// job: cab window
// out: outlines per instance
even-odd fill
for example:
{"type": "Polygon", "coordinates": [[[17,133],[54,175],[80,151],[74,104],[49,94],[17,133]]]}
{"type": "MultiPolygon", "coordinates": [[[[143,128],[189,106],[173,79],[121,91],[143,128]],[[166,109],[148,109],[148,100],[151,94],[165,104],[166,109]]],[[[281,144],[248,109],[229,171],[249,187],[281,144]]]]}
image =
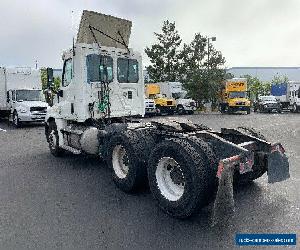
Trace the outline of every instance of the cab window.
{"type": "Polygon", "coordinates": [[[94,54],[89,54],[86,59],[87,71],[87,81],[88,83],[93,82],[107,82],[109,83],[113,81],[113,61],[112,57],[94,54]]]}
{"type": "Polygon", "coordinates": [[[118,77],[118,81],[121,83],[137,83],[139,79],[138,70],[138,61],[134,59],[120,58],[118,58],[117,63],[118,77]]]}
{"type": "Polygon", "coordinates": [[[69,85],[71,83],[73,72],[72,65],[73,67],[72,63],[72,59],[69,59],[65,61],[63,72],[63,79],[62,84],[64,87],[69,85]]]}

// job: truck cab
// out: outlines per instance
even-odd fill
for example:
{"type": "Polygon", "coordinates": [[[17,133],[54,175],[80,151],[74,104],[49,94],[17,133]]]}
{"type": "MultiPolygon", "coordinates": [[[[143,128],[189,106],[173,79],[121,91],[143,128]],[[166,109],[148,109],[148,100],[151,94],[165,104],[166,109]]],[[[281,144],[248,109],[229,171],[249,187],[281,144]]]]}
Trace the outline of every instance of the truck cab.
{"type": "Polygon", "coordinates": [[[172,98],[167,97],[167,95],[163,93],[161,93],[161,89],[159,84],[155,83],[149,83],[145,85],[145,93],[147,97],[148,98],[154,100],[157,114],[165,114],[163,113],[170,114],[174,114],[176,107],[176,103],[174,99],[172,98]]]}
{"type": "Polygon", "coordinates": [[[195,100],[192,99],[187,96],[187,91],[183,89],[183,84],[180,82],[160,82],[162,83],[158,83],[160,87],[161,93],[166,95],[168,98],[172,98],[175,99],[176,105],[176,112],[179,114],[193,114],[196,109],[196,104],[195,100]]]}
{"type": "Polygon", "coordinates": [[[43,97],[42,90],[38,89],[12,89],[7,92],[7,104],[10,111],[12,120],[14,125],[18,127],[25,122],[44,122],[48,106],[43,97]]]}

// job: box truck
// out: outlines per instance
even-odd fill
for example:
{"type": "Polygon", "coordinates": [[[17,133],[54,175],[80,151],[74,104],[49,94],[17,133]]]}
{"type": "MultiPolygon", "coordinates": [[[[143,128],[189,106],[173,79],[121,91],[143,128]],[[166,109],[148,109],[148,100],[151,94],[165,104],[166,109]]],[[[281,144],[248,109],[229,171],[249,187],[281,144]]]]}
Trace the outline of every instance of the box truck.
{"type": "Polygon", "coordinates": [[[245,78],[235,78],[225,81],[221,89],[220,94],[220,106],[219,106],[221,113],[231,113],[239,111],[246,111],[248,115],[249,113],[250,115],[250,100],[248,99],[247,84],[247,79],[245,78]]]}
{"type": "Polygon", "coordinates": [[[280,102],[283,109],[288,109],[292,111],[293,112],[299,112],[300,110],[300,82],[294,81],[289,81],[288,83],[274,84],[271,88],[271,94],[276,97],[276,99],[280,102]]]}
{"type": "Polygon", "coordinates": [[[176,110],[178,114],[193,114],[196,109],[196,105],[194,100],[190,98],[187,97],[187,93],[186,89],[185,91],[181,82],[161,82],[157,84],[161,87],[160,88],[161,94],[165,94],[164,95],[169,98],[174,98],[176,102],[176,110]]]}
{"type": "Polygon", "coordinates": [[[48,104],[44,100],[41,88],[42,88],[40,71],[36,69],[32,69],[29,67],[22,67],[8,68],[0,67],[0,116],[4,117],[8,117],[13,123],[17,127],[21,126],[22,123],[27,122],[44,122],[48,104]]]}

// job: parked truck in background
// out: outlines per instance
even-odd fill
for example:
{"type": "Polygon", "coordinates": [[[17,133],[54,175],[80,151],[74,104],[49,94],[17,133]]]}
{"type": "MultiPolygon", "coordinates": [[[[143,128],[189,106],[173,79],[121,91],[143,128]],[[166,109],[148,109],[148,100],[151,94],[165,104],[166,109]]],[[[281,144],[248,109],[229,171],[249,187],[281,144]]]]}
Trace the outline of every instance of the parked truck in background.
{"type": "Polygon", "coordinates": [[[187,91],[183,89],[183,84],[180,82],[161,82],[157,84],[160,86],[160,93],[166,95],[166,97],[175,99],[176,103],[176,112],[179,114],[193,114],[196,109],[196,104],[194,100],[190,98],[187,97],[187,91]]]}
{"type": "Polygon", "coordinates": [[[147,96],[144,96],[145,100],[145,115],[147,116],[151,116],[156,115],[157,111],[156,113],[155,101],[146,97],[147,96]]]}
{"type": "Polygon", "coordinates": [[[225,81],[220,91],[220,97],[219,108],[222,113],[231,113],[241,111],[246,111],[248,115],[249,113],[250,115],[250,108],[251,104],[249,98],[248,99],[247,83],[247,79],[245,78],[232,78],[234,79],[229,79],[225,81]]]}
{"type": "Polygon", "coordinates": [[[45,133],[50,151],[55,156],[62,156],[66,150],[74,154],[99,155],[106,163],[111,170],[113,182],[124,192],[135,191],[148,182],[152,194],[160,207],[169,215],[179,218],[187,218],[206,205],[210,197],[216,195],[213,217],[214,224],[219,222],[234,209],[233,190],[233,176],[237,182],[248,182],[260,177],[267,171],[269,183],[278,182],[289,178],[289,165],[281,143],[272,144],[251,129],[243,128],[215,131],[199,124],[194,124],[186,119],[160,118],[144,123],[138,120],[134,120],[133,116],[145,114],[143,67],[141,54],[128,48],[129,35],[131,30],[131,21],[125,20],[89,11],[84,11],[82,17],[76,43],[72,48],[63,53],[63,65],[62,83],[52,106],[48,109],[45,124],[45,133]]]}
{"type": "Polygon", "coordinates": [[[44,100],[41,88],[42,88],[40,70],[34,69],[29,68],[31,67],[24,67],[6,68],[2,67],[4,68],[0,68],[0,115],[4,117],[8,117],[13,123],[16,127],[20,126],[23,122],[44,122],[48,105],[44,100]]]}
{"type": "Polygon", "coordinates": [[[157,83],[149,83],[145,84],[145,93],[147,98],[154,100],[157,114],[174,114],[174,113],[176,109],[176,104],[175,99],[171,97],[167,97],[167,95],[162,93],[161,90],[160,85],[157,83]]]}
{"type": "Polygon", "coordinates": [[[271,94],[276,97],[276,99],[280,102],[282,109],[287,109],[292,111],[293,112],[299,112],[300,110],[300,82],[293,81],[289,81],[288,83],[275,84],[271,86],[271,94]]]}

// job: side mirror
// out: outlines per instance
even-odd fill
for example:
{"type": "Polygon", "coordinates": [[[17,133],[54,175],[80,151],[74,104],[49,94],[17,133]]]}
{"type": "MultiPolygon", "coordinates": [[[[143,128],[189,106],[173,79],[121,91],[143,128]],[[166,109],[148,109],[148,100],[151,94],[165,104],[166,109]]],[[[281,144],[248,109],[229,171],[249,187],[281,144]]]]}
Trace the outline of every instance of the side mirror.
{"type": "Polygon", "coordinates": [[[53,69],[51,68],[47,68],[47,87],[50,88],[53,84],[54,83],[53,78],[53,69]]]}

